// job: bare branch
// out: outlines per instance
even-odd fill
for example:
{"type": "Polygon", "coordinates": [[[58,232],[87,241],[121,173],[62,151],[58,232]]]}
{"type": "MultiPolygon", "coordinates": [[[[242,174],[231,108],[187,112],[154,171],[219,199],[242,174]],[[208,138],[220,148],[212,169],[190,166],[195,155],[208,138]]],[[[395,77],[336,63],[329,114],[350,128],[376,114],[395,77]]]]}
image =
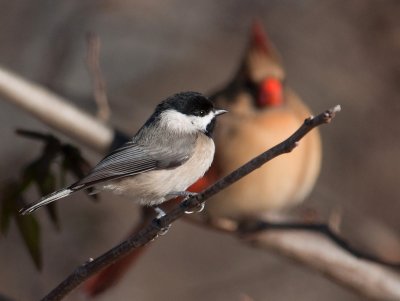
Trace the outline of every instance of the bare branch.
{"type": "Polygon", "coordinates": [[[387,268],[399,268],[399,263],[388,262],[366,253],[351,246],[342,238],[331,230],[327,224],[319,223],[314,224],[306,223],[273,223],[262,220],[251,220],[241,223],[227,219],[216,219],[208,220],[204,217],[194,216],[185,216],[185,220],[199,226],[237,236],[244,242],[258,249],[269,251],[273,250],[278,255],[290,258],[297,262],[320,272],[332,280],[364,297],[379,300],[400,300],[400,276],[387,268]]]}
{"type": "Polygon", "coordinates": [[[40,86],[26,80],[4,69],[0,68],[0,94],[2,98],[16,105],[34,116],[49,126],[61,132],[94,150],[101,153],[105,153],[111,144],[114,137],[113,130],[86,113],[72,105],[65,99],[40,86]]]}
{"type": "Polygon", "coordinates": [[[324,235],[341,248],[357,258],[366,260],[389,267],[398,269],[400,266],[400,262],[391,262],[380,258],[374,255],[368,253],[363,250],[355,248],[347,241],[334,231],[328,224],[319,222],[315,223],[303,222],[280,222],[276,223],[263,220],[248,220],[250,221],[245,221],[239,224],[236,231],[242,235],[243,237],[267,230],[306,230],[310,232],[316,232],[324,235]]]}
{"type": "Polygon", "coordinates": [[[305,231],[291,230],[272,230],[262,232],[247,238],[247,242],[251,243],[253,246],[267,250],[273,250],[278,254],[291,258],[298,262],[315,269],[333,280],[365,297],[372,298],[378,300],[400,300],[400,277],[386,268],[374,263],[358,259],[352,256],[344,250],[339,248],[331,241],[322,235],[305,231]]]}
{"type": "Polygon", "coordinates": [[[98,111],[96,116],[103,122],[108,121],[111,113],[108,100],[105,81],[101,70],[100,63],[100,38],[96,34],[92,33],[88,33],[86,39],[87,37],[87,66],[92,79],[93,93],[94,98],[97,104],[98,111]]]}
{"type": "Polygon", "coordinates": [[[101,269],[111,264],[121,257],[126,255],[131,251],[149,242],[155,238],[161,230],[176,220],[184,215],[186,211],[194,209],[202,204],[209,198],[223,189],[224,189],[272,159],[282,154],[292,151],[303,137],[314,128],[323,124],[328,123],[334,118],[335,114],[341,110],[339,105],[314,117],[306,119],[299,129],[292,135],[284,141],[253,159],[199,194],[195,196],[190,197],[174,208],[167,214],[159,219],[155,219],[146,227],[136,234],[97,258],[80,266],[45,297],[41,300],[60,300],[72,290],[80,284],[86,279],[101,269]]]}

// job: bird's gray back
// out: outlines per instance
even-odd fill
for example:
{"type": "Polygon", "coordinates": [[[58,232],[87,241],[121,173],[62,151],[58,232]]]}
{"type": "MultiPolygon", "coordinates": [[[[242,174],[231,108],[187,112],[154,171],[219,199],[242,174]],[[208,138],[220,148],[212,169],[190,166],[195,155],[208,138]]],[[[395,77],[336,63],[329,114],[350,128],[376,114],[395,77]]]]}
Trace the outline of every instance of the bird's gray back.
{"type": "Polygon", "coordinates": [[[144,127],[134,136],[132,140],[126,143],[121,147],[113,151],[97,164],[93,170],[83,179],[71,186],[74,189],[81,189],[90,187],[99,183],[123,177],[136,175],[145,172],[153,170],[173,168],[179,166],[188,160],[193,152],[198,134],[188,135],[168,133],[155,126],[153,127],[144,127]]]}

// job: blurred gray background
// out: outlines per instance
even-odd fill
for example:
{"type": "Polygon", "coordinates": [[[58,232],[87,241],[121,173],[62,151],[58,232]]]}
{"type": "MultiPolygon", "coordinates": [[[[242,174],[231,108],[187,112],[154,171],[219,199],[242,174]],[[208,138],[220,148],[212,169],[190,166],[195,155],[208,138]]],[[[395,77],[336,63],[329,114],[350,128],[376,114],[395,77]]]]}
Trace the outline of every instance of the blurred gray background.
{"type": "MultiPolygon", "coordinates": [[[[335,0],[191,1],[176,0],[158,1],[130,0],[87,1],[19,0],[9,1],[1,0],[0,5],[0,64],[69,98],[78,106],[95,113],[90,80],[85,64],[85,34],[89,31],[97,33],[102,40],[101,65],[106,80],[112,111],[111,124],[133,135],[160,99],[177,91],[194,90],[205,93],[224,84],[235,71],[246,44],[251,21],[256,17],[261,19],[271,38],[282,54],[288,75],[288,82],[316,113],[340,102],[343,110],[333,124],[322,129],[324,152],[322,174],[306,206],[326,212],[338,207],[343,211],[345,229],[350,237],[377,236],[383,231],[397,237],[400,231],[399,203],[400,149],[400,1],[335,0]]],[[[246,247],[231,237],[198,228],[183,222],[176,222],[167,235],[158,240],[118,286],[101,296],[98,300],[240,300],[244,294],[256,300],[361,300],[363,299],[315,273],[284,258],[246,247]]],[[[127,200],[104,194],[100,203],[91,203],[83,193],[58,203],[62,226],[62,232],[54,231],[43,211],[38,211],[42,227],[44,262],[43,272],[36,271],[14,224],[8,236],[0,238],[0,292],[21,300],[35,300],[44,295],[77,266],[89,258],[97,256],[124,238],[137,216],[136,207],[127,200]]],[[[0,101],[0,182],[18,176],[19,169],[38,154],[41,144],[16,136],[13,131],[17,127],[48,131],[45,126],[6,102],[0,101]]],[[[65,300],[82,300],[82,295],[76,290],[65,300]]],[[[95,163],[100,157],[87,151],[90,161],[95,163]]],[[[375,248],[391,253],[377,242],[375,248]]]]}

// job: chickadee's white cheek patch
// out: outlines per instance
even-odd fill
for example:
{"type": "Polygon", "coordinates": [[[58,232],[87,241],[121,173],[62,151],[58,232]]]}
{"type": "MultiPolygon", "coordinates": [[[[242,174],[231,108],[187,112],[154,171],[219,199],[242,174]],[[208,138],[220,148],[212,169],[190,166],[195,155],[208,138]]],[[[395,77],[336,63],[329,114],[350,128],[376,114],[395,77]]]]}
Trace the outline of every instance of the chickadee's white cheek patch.
{"type": "Polygon", "coordinates": [[[166,127],[169,130],[178,133],[188,133],[188,134],[196,132],[196,127],[193,123],[193,122],[188,116],[176,111],[172,110],[167,110],[161,114],[160,124],[162,127],[166,127]]]}
{"type": "Polygon", "coordinates": [[[196,116],[191,116],[189,117],[191,121],[191,122],[197,131],[206,131],[206,130],[208,126],[212,121],[215,117],[214,113],[212,112],[211,112],[206,115],[202,117],[196,116]]]}

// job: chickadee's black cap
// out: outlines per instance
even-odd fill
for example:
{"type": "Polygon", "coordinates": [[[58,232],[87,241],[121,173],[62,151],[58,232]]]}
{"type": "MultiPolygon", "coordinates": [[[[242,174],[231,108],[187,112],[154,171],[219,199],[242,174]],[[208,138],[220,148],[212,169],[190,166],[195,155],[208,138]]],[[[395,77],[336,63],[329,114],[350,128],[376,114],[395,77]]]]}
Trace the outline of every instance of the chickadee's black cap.
{"type": "Polygon", "coordinates": [[[212,102],[205,96],[200,93],[196,92],[181,92],[169,97],[163,101],[157,106],[156,111],[158,113],[171,109],[187,115],[199,115],[199,112],[203,112],[206,114],[213,110],[214,107],[212,102]]]}

